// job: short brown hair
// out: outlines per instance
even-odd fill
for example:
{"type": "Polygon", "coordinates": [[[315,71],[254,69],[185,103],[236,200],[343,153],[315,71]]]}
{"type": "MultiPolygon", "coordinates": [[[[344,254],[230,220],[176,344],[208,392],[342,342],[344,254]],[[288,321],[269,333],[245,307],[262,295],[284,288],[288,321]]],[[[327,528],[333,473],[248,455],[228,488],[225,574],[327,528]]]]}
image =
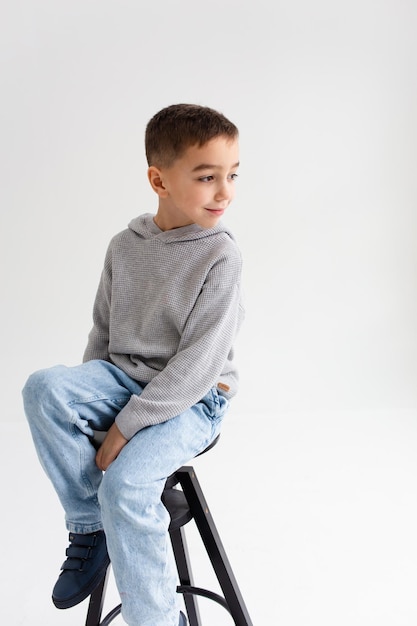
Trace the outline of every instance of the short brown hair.
{"type": "Polygon", "coordinates": [[[201,146],[217,136],[225,136],[232,140],[238,138],[238,128],[221,113],[208,107],[191,104],[175,104],[167,107],[155,114],[147,124],[145,135],[145,148],[148,165],[154,165],[158,167],[169,167],[176,159],[181,157],[187,148],[194,145],[201,146]]]}

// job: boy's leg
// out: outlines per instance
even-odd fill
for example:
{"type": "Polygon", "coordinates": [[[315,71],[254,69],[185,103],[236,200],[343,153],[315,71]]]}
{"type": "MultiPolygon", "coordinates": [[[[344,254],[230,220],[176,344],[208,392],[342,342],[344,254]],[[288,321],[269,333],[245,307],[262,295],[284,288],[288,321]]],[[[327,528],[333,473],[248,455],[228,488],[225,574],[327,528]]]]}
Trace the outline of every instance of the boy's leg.
{"type": "Polygon", "coordinates": [[[221,422],[227,408],[227,401],[212,390],[201,402],[182,414],[164,423],[143,429],[131,439],[105,473],[99,489],[99,498],[110,557],[122,604],[122,615],[129,626],[178,626],[179,608],[179,598],[176,592],[177,574],[168,531],[170,516],[160,500],[166,477],[207,447],[219,432],[221,422]]]}
{"type": "Polygon", "coordinates": [[[97,494],[97,490],[102,478],[102,473],[95,464],[95,449],[89,440],[92,430],[109,429],[119,411],[134,393],[141,393],[142,387],[133,381],[112,364],[102,361],[91,361],[80,366],[70,368],[59,366],[35,373],[29,379],[23,391],[25,408],[36,448],[43,467],[53,483],[65,510],[67,526],[70,531],[70,545],[66,552],[67,558],[52,593],[53,602],[59,609],[68,608],[84,600],[95,588],[100,581],[109,563],[97,494]]]}
{"type": "Polygon", "coordinates": [[[23,391],[25,409],[35,446],[42,465],[53,484],[65,511],[67,528],[74,533],[90,533],[102,528],[101,514],[97,498],[97,490],[102,478],[102,473],[95,464],[95,450],[87,437],[92,434],[92,429],[107,430],[133,393],[141,394],[142,388],[112,364],[104,361],[91,361],[75,367],[58,366],[37,372],[30,376],[23,391]]]}

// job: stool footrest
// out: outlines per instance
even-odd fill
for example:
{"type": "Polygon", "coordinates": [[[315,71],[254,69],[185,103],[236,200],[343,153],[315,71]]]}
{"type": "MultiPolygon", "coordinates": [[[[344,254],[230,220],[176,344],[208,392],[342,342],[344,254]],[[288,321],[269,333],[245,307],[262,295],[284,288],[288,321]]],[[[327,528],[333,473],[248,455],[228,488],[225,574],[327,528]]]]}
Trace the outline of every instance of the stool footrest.
{"type": "Polygon", "coordinates": [[[108,626],[121,612],[121,604],[117,606],[108,613],[105,618],[101,621],[99,626],[108,626]]]}
{"type": "Polygon", "coordinates": [[[231,613],[230,609],[224,597],[220,595],[209,590],[197,587],[191,586],[182,585],[177,587],[177,592],[186,595],[196,595],[207,598],[216,602],[222,606],[230,613],[231,613]]]}

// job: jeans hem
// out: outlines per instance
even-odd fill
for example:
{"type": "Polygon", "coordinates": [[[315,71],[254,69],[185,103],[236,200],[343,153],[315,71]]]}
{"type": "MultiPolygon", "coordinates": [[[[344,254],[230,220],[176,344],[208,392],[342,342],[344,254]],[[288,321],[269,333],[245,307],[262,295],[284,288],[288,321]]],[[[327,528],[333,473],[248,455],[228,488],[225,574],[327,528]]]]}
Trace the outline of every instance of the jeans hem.
{"type": "Polygon", "coordinates": [[[103,530],[103,526],[102,522],[98,522],[94,524],[84,525],[66,521],[66,527],[68,531],[73,533],[80,534],[88,534],[99,531],[99,530],[103,530]]]}

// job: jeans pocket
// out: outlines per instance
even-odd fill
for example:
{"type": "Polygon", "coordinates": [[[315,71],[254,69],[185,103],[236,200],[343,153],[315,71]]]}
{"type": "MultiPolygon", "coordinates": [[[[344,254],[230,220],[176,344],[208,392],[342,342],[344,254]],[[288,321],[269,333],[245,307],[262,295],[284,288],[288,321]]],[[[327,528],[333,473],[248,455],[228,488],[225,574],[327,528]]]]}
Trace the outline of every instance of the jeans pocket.
{"type": "Polygon", "coordinates": [[[218,393],[217,389],[213,387],[200,402],[204,405],[205,413],[208,418],[214,421],[220,420],[224,415],[227,409],[229,404],[228,400],[218,393]]]}

